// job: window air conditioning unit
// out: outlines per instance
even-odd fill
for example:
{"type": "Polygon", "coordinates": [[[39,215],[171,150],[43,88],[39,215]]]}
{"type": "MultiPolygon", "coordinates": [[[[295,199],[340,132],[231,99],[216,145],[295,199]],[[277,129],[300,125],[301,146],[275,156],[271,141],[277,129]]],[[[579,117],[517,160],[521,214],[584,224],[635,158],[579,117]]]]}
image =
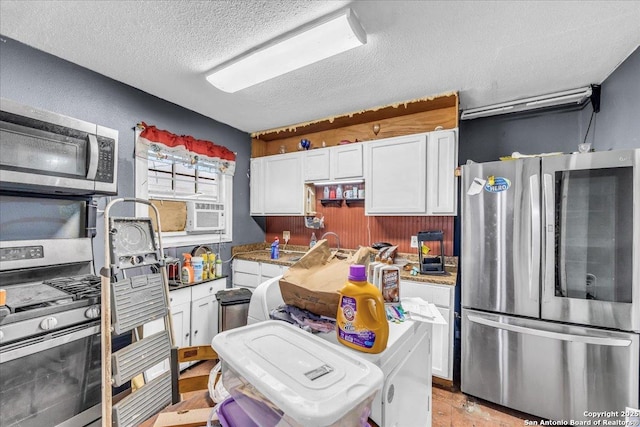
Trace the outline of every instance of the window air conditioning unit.
{"type": "Polygon", "coordinates": [[[190,232],[199,231],[216,231],[225,229],[224,205],[220,204],[196,201],[187,202],[187,218],[186,231],[190,232]]]}

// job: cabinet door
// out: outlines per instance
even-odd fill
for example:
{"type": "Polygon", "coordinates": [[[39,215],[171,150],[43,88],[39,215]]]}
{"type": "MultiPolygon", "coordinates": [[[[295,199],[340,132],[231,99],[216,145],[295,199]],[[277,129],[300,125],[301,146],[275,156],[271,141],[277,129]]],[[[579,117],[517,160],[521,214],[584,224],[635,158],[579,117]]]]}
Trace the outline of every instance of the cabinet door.
{"type": "Polygon", "coordinates": [[[426,148],[427,134],[412,135],[375,141],[365,144],[366,156],[366,170],[365,174],[367,187],[365,202],[365,214],[370,215],[424,215],[426,211],[426,148]]]}
{"type": "Polygon", "coordinates": [[[192,287],[191,320],[191,345],[210,345],[211,341],[218,331],[218,302],[215,296],[217,292],[226,288],[226,279],[217,279],[200,284],[192,287]]]}
{"type": "Polygon", "coordinates": [[[321,149],[306,151],[305,156],[305,181],[330,180],[330,149],[321,149]]]}
{"type": "Polygon", "coordinates": [[[427,145],[427,214],[432,215],[457,215],[457,179],[454,173],[457,166],[457,132],[453,130],[434,132],[430,133],[427,145]]]}
{"type": "MultiPolygon", "coordinates": [[[[171,310],[175,340],[174,344],[178,347],[185,347],[191,345],[190,324],[191,318],[191,302],[184,302],[171,307],[171,310]]],[[[184,369],[190,365],[190,363],[180,363],[180,370],[184,369]]]]}
{"type": "Polygon", "coordinates": [[[264,215],[304,215],[304,193],[303,170],[303,161],[302,152],[264,157],[264,215]]]}
{"type": "MultiPolygon", "coordinates": [[[[432,374],[440,377],[449,379],[449,367],[451,354],[450,343],[449,324],[445,325],[437,324],[439,325],[434,325],[432,330],[433,337],[432,368],[432,374]]],[[[447,308],[437,307],[438,310],[443,317],[448,323],[450,322],[449,315],[451,310],[447,308]]]]}
{"type": "Polygon", "coordinates": [[[210,345],[211,341],[218,331],[218,303],[215,295],[205,297],[192,301],[191,316],[191,337],[192,335],[191,345],[210,345]]]}
{"type": "Polygon", "coordinates": [[[264,173],[263,158],[255,158],[250,160],[250,215],[264,215],[264,173]]]}
{"type": "Polygon", "coordinates": [[[261,263],[261,273],[260,284],[267,280],[271,278],[276,277],[283,274],[282,266],[276,264],[266,263],[261,263]]]}
{"type": "Polygon", "coordinates": [[[454,288],[447,285],[438,285],[419,282],[401,281],[400,290],[401,298],[406,297],[418,297],[430,303],[434,304],[447,323],[446,325],[433,325],[432,338],[432,374],[439,377],[449,380],[453,380],[453,374],[452,370],[453,362],[453,334],[454,330],[453,319],[453,296],[454,288]]]}
{"type": "Polygon", "coordinates": [[[362,144],[350,144],[331,148],[331,179],[338,179],[363,178],[362,144]]]}
{"type": "Polygon", "coordinates": [[[233,287],[242,287],[254,290],[260,283],[260,263],[256,262],[236,259],[233,263],[233,287]]]}

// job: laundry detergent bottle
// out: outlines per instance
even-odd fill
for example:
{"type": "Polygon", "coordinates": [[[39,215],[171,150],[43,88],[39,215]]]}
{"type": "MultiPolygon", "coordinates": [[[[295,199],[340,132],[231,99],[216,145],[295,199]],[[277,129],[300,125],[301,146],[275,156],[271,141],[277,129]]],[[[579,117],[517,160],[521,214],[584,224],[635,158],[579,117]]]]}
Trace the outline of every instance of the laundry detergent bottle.
{"type": "Polygon", "coordinates": [[[384,302],[381,292],[378,288],[367,281],[367,273],[364,265],[351,265],[348,281],[339,293],[339,302],[336,319],[338,341],[348,347],[367,353],[380,353],[386,349],[389,331],[384,302]]]}

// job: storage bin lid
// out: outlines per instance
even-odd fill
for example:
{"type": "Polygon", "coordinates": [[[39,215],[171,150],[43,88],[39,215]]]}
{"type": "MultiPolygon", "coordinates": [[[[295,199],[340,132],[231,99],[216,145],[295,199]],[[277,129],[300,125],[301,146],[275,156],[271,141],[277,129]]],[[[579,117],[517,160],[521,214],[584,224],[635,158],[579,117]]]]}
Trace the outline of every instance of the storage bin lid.
{"type": "Polygon", "coordinates": [[[267,321],[219,333],[213,339],[212,345],[222,359],[286,414],[305,426],[316,426],[329,425],[337,421],[380,388],[383,380],[382,371],[375,365],[339,347],[289,324],[277,321],[267,321]]]}
{"type": "Polygon", "coordinates": [[[245,288],[233,288],[229,289],[226,289],[216,292],[216,298],[222,306],[228,305],[237,304],[249,303],[251,298],[252,294],[250,290],[245,288]]]}

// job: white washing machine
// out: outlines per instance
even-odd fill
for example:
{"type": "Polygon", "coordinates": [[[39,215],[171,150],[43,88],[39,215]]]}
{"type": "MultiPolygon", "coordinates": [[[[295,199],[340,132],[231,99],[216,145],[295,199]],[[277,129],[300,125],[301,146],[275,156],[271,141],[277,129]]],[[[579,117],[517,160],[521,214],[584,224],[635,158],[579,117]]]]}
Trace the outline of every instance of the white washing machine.
{"type": "MultiPolygon", "coordinates": [[[[349,350],[379,367],[384,375],[382,390],[376,394],[373,402],[371,419],[381,427],[430,427],[432,409],[431,382],[431,344],[432,324],[408,320],[402,323],[390,323],[387,349],[379,354],[370,354],[350,349],[338,343],[335,333],[321,333],[317,335],[333,344],[349,350]]],[[[279,287],[279,277],[275,277],[259,285],[255,290],[251,298],[248,315],[248,325],[269,319],[269,312],[280,305],[284,304],[279,287]]]]}

